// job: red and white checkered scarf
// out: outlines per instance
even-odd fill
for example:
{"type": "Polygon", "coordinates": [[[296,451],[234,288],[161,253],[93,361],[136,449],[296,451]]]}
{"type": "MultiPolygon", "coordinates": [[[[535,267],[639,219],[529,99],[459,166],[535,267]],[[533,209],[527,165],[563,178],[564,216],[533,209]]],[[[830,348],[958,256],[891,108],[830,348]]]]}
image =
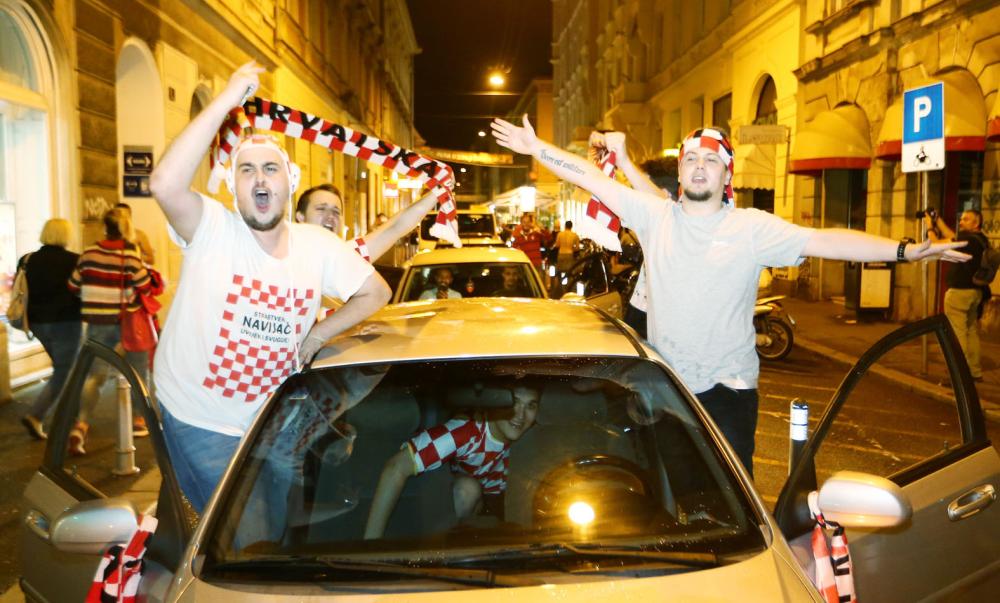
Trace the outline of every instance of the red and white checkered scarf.
{"type": "Polygon", "coordinates": [[[815,562],[815,572],[814,583],[826,603],[857,603],[854,587],[852,562],[850,556],[845,529],[837,523],[825,520],[818,507],[818,492],[809,493],[808,500],[811,515],[816,521],[812,535],[812,549],[815,562]],[[829,547],[824,529],[832,530],[829,547]]]}
{"type": "Polygon", "coordinates": [[[218,139],[213,145],[211,152],[213,165],[208,184],[209,191],[215,193],[225,177],[225,164],[247,128],[268,130],[304,140],[390,169],[402,175],[418,179],[435,194],[439,201],[436,221],[429,231],[431,235],[449,242],[456,247],[462,246],[458,236],[456,205],[451,191],[455,184],[453,171],[447,164],[365,134],[298,110],[256,96],[230,111],[229,116],[220,127],[218,139]]]}
{"type": "Polygon", "coordinates": [[[115,544],[105,553],[100,562],[91,587],[85,599],[85,603],[135,603],[145,563],[142,558],[146,552],[148,540],[156,529],[157,519],[151,516],[139,516],[138,528],[126,545],[115,544]]]}
{"type": "MultiPolygon", "coordinates": [[[[577,233],[581,239],[590,239],[605,248],[615,252],[621,252],[621,245],[618,236],[621,226],[620,218],[595,196],[590,197],[584,214],[580,219],[577,228],[577,233]]],[[[606,151],[597,156],[596,163],[605,175],[613,179],[616,171],[616,154],[611,151],[606,151]]]]}

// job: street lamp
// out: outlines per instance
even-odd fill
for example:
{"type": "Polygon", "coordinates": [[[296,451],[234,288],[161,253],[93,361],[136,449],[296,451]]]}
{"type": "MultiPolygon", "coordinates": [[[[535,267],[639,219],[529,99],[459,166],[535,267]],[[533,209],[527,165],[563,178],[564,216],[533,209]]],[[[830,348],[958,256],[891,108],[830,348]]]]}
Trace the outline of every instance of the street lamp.
{"type": "Polygon", "coordinates": [[[489,76],[488,81],[489,85],[494,88],[500,88],[504,86],[506,82],[504,75],[499,71],[493,71],[489,76]]]}
{"type": "Polygon", "coordinates": [[[478,136],[480,137],[484,137],[486,136],[486,132],[483,130],[479,130],[478,132],[478,136]]]}

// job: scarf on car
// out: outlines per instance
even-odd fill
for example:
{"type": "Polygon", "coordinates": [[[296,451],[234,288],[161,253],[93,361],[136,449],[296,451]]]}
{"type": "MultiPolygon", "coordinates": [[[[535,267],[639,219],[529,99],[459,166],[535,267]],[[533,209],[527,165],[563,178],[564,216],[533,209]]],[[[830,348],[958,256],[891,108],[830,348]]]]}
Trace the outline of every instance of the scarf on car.
{"type": "Polygon", "coordinates": [[[389,169],[404,176],[415,178],[432,191],[438,199],[438,213],[434,224],[429,231],[431,235],[449,242],[456,247],[462,247],[458,234],[456,207],[452,191],[455,185],[453,170],[444,163],[352,129],[266,99],[256,97],[233,109],[220,128],[217,141],[213,142],[210,156],[213,164],[208,184],[209,191],[215,193],[225,176],[225,165],[246,130],[252,128],[277,132],[293,138],[301,139],[389,169]]]}
{"type": "Polygon", "coordinates": [[[158,522],[155,517],[138,515],[138,527],[127,544],[123,546],[119,544],[114,545],[103,555],[91,586],[86,596],[85,603],[136,603],[139,585],[145,566],[143,557],[147,549],[147,543],[155,530],[158,522]]]}
{"type": "Polygon", "coordinates": [[[834,522],[825,520],[818,506],[818,491],[809,493],[808,502],[811,516],[817,521],[813,529],[811,542],[815,566],[814,584],[826,603],[858,603],[854,588],[853,568],[844,527],[834,522]],[[825,530],[832,530],[832,536],[828,547],[825,530]]]}

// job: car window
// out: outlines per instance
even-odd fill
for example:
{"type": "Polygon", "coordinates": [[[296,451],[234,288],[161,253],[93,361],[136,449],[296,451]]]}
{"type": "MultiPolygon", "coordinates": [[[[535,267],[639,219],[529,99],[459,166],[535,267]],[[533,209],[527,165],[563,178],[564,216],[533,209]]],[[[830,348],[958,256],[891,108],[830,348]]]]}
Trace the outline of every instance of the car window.
{"type": "MultiPolygon", "coordinates": [[[[915,373],[921,368],[912,364],[912,358],[920,356],[921,338],[916,337],[889,350],[862,376],[832,422],[819,447],[814,461],[819,484],[836,471],[849,470],[864,472],[890,478],[904,471],[930,463],[963,443],[961,421],[953,387],[946,375],[944,356],[938,337],[928,335],[928,364],[932,371],[940,374],[941,395],[934,395],[902,388],[885,376],[889,372],[915,373]]],[[[811,414],[818,419],[828,400],[811,401],[811,414]]]]}
{"type": "Polygon", "coordinates": [[[603,255],[598,253],[589,255],[581,259],[571,266],[569,270],[559,276],[550,291],[552,297],[557,298],[566,293],[573,293],[589,298],[607,293],[610,288],[603,255]]]}
{"type": "MultiPolygon", "coordinates": [[[[467,213],[457,213],[456,218],[459,237],[493,237],[497,235],[495,216],[490,213],[473,214],[467,213]]],[[[423,218],[420,226],[421,238],[427,240],[435,238],[430,233],[431,228],[435,223],[437,214],[430,214],[423,218]]]]}
{"type": "Polygon", "coordinates": [[[532,563],[523,548],[593,543],[706,556],[757,554],[765,544],[754,509],[687,399],[660,366],[644,359],[592,358],[465,360],[323,369],[298,376],[285,384],[250,437],[238,474],[222,494],[222,511],[211,522],[203,580],[253,575],[255,580],[299,580],[289,567],[315,557],[370,561],[462,563],[474,557],[478,568],[495,569],[532,563]],[[386,498],[385,484],[397,483],[396,466],[406,473],[397,496],[386,498]],[[371,531],[387,499],[389,511],[381,530],[371,531]],[[532,400],[534,404],[533,422],[525,417],[532,400]]]}
{"type": "Polygon", "coordinates": [[[424,299],[490,296],[539,298],[544,297],[528,263],[493,262],[465,262],[457,264],[447,264],[420,266],[411,268],[404,284],[405,289],[401,301],[413,301],[424,299]]]}
{"type": "Polygon", "coordinates": [[[132,426],[139,423],[141,394],[133,399],[132,390],[120,367],[121,361],[107,362],[83,349],[79,362],[80,380],[68,380],[56,414],[59,420],[50,436],[53,445],[65,450],[65,454],[50,456],[52,467],[72,483],[106,497],[122,496],[131,500],[140,512],[148,512],[155,503],[160,489],[160,473],[148,428],[136,429],[132,426]]]}

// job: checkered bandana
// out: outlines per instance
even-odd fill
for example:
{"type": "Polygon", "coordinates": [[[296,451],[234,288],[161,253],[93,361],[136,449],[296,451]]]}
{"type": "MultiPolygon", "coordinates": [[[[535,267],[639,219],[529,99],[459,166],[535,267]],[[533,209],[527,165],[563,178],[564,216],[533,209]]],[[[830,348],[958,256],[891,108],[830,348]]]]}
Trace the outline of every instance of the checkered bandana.
{"type": "Polygon", "coordinates": [[[721,131],[711,128],[704,128],[693,131],[684,141],[681,147],[678,159],[679,165],[683,158],[685,153],[695,148],[707,148],[719,155],[728,170],[728,175],[724,193],[724,200],[734,207],[734,194],[731,182],[734,168],[735,151],[727,138],[721,131]]]}
{"type": "Polygon", "coordinates": [[[229,177],[233,182],[235,181],[237,164],[239,154],[251,148],[267,148],[276,152],[282,157],[291,182],[291,162],[286,151],[280,147],[275,139],[269,136],[255,134],[242,139],[236,147],[232,154],[232,161],[230,162],[229,177]]]}
{"type": "Polygon", "coordinates": [[[213,144],[210,155],[214,164],[207,187],[214,193],[226,173],[225,166],[247,128],[278,132],[290,137],[297,138],[388,168],[402,175],[420,180],[439,200],[439,210],[435,223],[430,230],[431,235],[449,242],[456,247],[462,247],[458,232],[456,207],[452,193],[455,183],[453,170],[446,164],[347,127],[332,123],[320,117],[257,97],[248,100],[243,106],[234,108],[220,128],[218,138],[213,144]]]}

